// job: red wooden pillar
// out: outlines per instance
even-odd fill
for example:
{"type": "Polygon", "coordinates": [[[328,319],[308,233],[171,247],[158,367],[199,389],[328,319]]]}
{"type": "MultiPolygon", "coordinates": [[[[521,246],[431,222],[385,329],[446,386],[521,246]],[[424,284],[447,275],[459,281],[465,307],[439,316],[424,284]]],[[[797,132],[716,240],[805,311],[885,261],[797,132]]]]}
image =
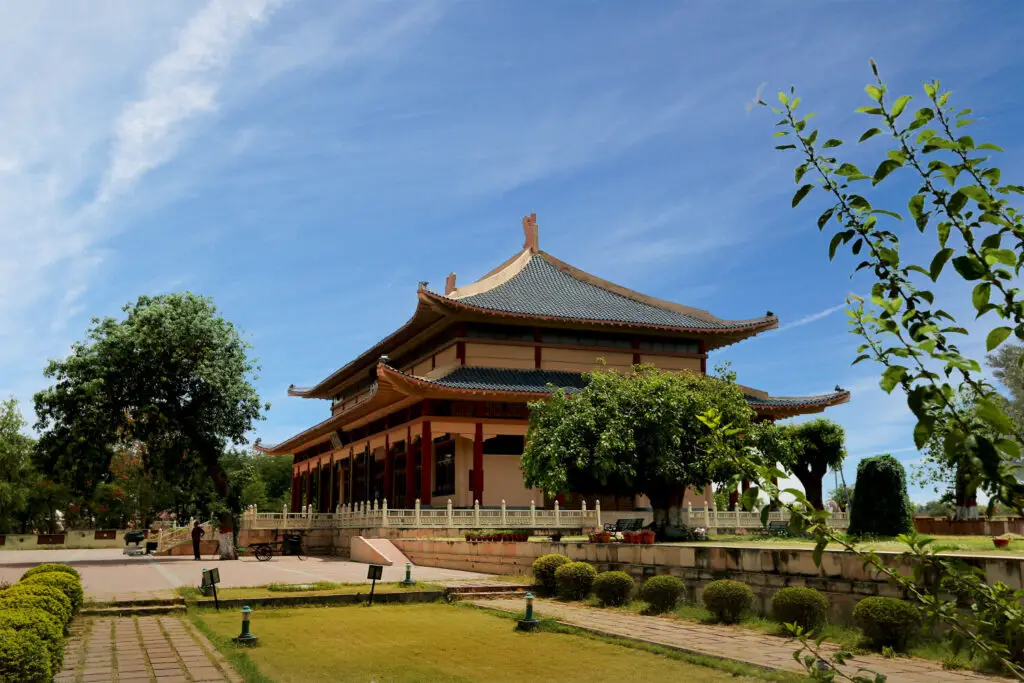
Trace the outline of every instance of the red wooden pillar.
{"type": "Polygon", "coordinates": [[[433,440],[430,420],[424,420],[422,423],[422,431],[420,451],[421,469],[421,486],[420,497],[421,505],[429,505],[431,502],[431,472],[433,457],[433,440]]]}
{"type": "Polygon", "coordinates": [[[388,433],[385,436],[385,452],[384,475],[383,497],[392,505],[396,504],[393,498],[393,456],[388,433]]]}
{"type": "Polygon", "coordinates": [[[417,459],[417,450],[412,441],[411,432],[411,427],[407,427],[406,452],[406,473],[405,504],[406,508],[413,508],[415,503],[416,496],[415,475],[415,471],[417,459]]]}
{"type": "Polygon", "coordinates": [[[298,512],[300,505],[297,500],[299,495],[300,489],[301,475],[293,468],[292,484],[291,489],[290,512],[298,512]]]}
{"type": "Polygon", "coordinates": [[[700,364],[701,370],[701,374],[707,374],[707,357],[706,344],[704,340],[700,340],[698,350],[701,355],[700,364]]]}
{"type": "Polygon", "coordinates": [[[312,500],[312,486],[311,467],[311,463],[307,463],[306,474],[306,504],[311,506],[312,500]]]}
{"type": "Polygon", "coordinates": [[[473,492],[474,500],[483,504],[484,472],[483,467],[483,427],[482,423],[476,423],[475,430],[473,457],[473,492]]]}
{"type": "Polygon", "coordinates": [[[328,504],[327,509],[327,513],[333,513],[335,509],[335,483],[336,469],[334,455],[332,452],[329,465],[330,470],[329,479],[329,489],[327,499],[328,504]]]}
{"type": "Polygon", "coordinates": [[[739,497],[739,493],[735,489],[730,492],[729,499],[729,511],[736,511],[738,506],[739,497]]]}

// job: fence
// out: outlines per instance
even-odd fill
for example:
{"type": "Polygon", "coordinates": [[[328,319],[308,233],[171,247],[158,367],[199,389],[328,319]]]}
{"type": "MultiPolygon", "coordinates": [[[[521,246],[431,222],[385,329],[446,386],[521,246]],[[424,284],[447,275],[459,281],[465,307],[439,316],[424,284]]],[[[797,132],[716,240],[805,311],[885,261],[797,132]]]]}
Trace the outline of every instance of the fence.
{"type": "Polygon", "coordinates": [[[536,528],[549,529],[592,529],[601,527],[601,514],[599,502],[593,510],[588,510],[585,501],[579,510],[562,509],[556,501],[554,509],[538,509],[532,502],[529,509],[507,509],[503,500],[499,509],[481,509],[477,503],[472,509],[454,508],[450,499],[444,509],[422,508],[417,500],[413,509],[391,509],[385,500],[378,505],[377,501],[349,506],[339,506],[335,513],[316,513],[309,509],[299,513],[289,513],[286,508],[280,513],[262,513],[252,507],[243,512],[241,526],[245,529],[293,529],[392,528],[415,529],[427,528],[502,529],[536,528]]]}
{"type": "MultiPolygon", "coordinates": [[[[701,527],[713,530],[759,530],[763,528],[759,511],[750,512],[738,511],[720,511],[712,509],[700,509],[695,511],[688,505],[686,510],[680,512],[680,522],[689,527],[701,527]]],[[[832,512],[828,522],[829,526],[838,529],[846,529],[849,525],[849,513],[843,512],[832,512]]],[[[790,517],[788,509],[769,512],[768,523],[781,521],[788,522],[790,517]]]]}

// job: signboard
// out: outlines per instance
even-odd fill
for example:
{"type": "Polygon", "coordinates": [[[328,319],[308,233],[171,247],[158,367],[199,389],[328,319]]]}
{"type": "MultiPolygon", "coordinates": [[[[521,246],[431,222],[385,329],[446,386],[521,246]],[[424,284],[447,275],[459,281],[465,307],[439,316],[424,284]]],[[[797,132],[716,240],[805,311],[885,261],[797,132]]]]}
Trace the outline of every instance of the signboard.
{"type": "Polygon", "coordinates": [[[205,586],[211,586],[220,583],[219,571],[218,567],[213,569],[203,570],[202,577],[202,584],[205,586]]]}
{"type": "Polygon", "coordinates": [[[374,581],[381,580],[383,567],[382,565],[374,565],[370,564],[368,568],[367,578],[374,581]]]}
{"type": "Polygon", "coordinates": [[[337,431],[332,431],[330,435],[332,446],[335,450],[340,449],[344,446],[339,435],[337,431]]]}

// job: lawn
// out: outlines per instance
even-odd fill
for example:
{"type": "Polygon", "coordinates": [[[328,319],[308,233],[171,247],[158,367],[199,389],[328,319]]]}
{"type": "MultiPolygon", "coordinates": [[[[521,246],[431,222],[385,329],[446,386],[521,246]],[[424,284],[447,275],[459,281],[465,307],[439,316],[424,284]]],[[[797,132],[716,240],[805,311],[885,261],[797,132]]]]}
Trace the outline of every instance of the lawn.
{"type": "Polygon", "coordinates": [[[602,639],[548,630],[532,633],[515,632],[515,621],[467,606],[437,604],[290,608],[259,610],[252,615],[252,632],[261,639],[257,648],[237,650],[226,640],[239,632],[239,619],[236,613],[202,611],[192,617],[201,629],[213,633],[215,642],[236,664],[249,681],[309,682],[314,681],[464,682],[513,683],[530,680],[554,680],[563,683],[644,680],[723,682],[728,681],[797,680],[785,674],[762,672],[724,661],[711,668],[689,662],[681,655],[668,656],[602,639]]]}
{"type": "MultiPolygon", "coordinates": [[[[322,581],[304,584],[269,584],[265,586],[218,588],[218,598],[223,600],[234,599],[281,597],[284,596],[298,596],[370,593],[370,584],[365,582],[351,583],[338,583],[322,581]]],[[[377,582],[375,592],[376,594],[398,592],[443,590],[442,585],[426,582],[417,582],[412,586],[405,586],[398,582],[377,582]]],[[[185,586],[178,589],[180,594],[187,600],[205,599],[195,587],[185,586]]]]}
{"type": "MultiPolygon", "coordinates": [[[[1024,557],[1024,539],[1014,537],[1007,548],[999,549],[994,546],[990,536],[932,536],[936,548],[941,548],[943,552],[966,554],[981,554],[1014,557],[1024,557]]],[[[671,545],[681,545],[701,547],[715,546],[726,547],[749,547],[753,546],[770,548],[801,547],[813,548],[814,540],[794,538],[768,537],[761,535],[737,535],[719,534],[704,542],[671,543],[671,545]]],[[[857,549],[903,552],[907,547],[894,539],[875,539],[856,543],[857,549]]],[[[833,543],[829,547],[840,551],[841,547],[833,543]]]]}

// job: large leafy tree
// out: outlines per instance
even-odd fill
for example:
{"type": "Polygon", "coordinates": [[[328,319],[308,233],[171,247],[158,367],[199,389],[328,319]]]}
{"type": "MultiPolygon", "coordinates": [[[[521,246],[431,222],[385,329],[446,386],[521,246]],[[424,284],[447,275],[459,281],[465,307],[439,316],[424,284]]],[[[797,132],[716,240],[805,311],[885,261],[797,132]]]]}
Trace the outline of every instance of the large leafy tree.
{"type": "MultiPolygon", "coordinates": [[[[248,354],[249,347],[232,324],[220,316],[211,299],[187,293],[142,297],[124,308],[125,318],[94,319],[84,341],[75,344],[67,359],[51,361],[44,373],[55,383],[35,396],[38,429],[41,434],[37,452],[39,466],[45,473],[59,473],[75,492],[91,493],[97,486],[110,480],[111,462],[121,443],[138,443],[144,470],[167,482],[191,481],[201,472],[214,486],[222,506],[221,529],[230,529],[230,510],[239,508],[237,492],[232,491],[220,458],[229,444],[243,444],[255,421],[262,418],[264,408],[251,382],[258,368],[248,354]]],[[[222,556],[234,556],[234,543],[222,537],[222,556]]]]}
{"type": "Polygon", "coordinates": [[[521,463],[527,487],[539,487],[549,493],[575,491],[588,494],[645,495],[650,499],[658,527],[668,523],[670,509],[681,504],[684,489],[728,480],[734,473],[721,466],[722,449],[742,449],[741,432],[749,427],[754,414],[737,385],[723,379],[688,373],[670,373],[639,365],[628,376],[603,369],[586,374],[587,384],[581,392],[571,395],[559,390],[549,399],[532,403],[529,430],[521,463]],[[699,418],[714,411],[737,431],[722,440],[699,418]]]}
{"type": "Polygon", "coordinates": [[[1005,386],[1011,396],[1004,400],[1004,405],[1008,414],[1020,430],[1024,423],[1024,368],[1021,364],[1024,353],[1024,346],[1017,344],[1003,344],[993,353],[987,356],[988,365],[993,369],[994,376],[1005,386]]]}
{"type": "Polygon", "coordinates": [[[25,422],[19,410],[17,401],[13,397],[0,403],[0,533],[10,533],[14,530],[28,503],[36,476],[31,463],[31,456],[34,445],[33,440],[22,433],[25,422]]]}
{"type": "Polygon", "coordinates": [[[799,424],[778,425],[771,423],[761,423],[753,432],[752,442],[767,459],[780,465],[795,476],[802,484],[808,501],[818,510],[824,509],[823,494],[823,480],[829,470],[839,468],[846,456],[845,433],[842,427],[831,420],[820,418],[799,424]]]}

